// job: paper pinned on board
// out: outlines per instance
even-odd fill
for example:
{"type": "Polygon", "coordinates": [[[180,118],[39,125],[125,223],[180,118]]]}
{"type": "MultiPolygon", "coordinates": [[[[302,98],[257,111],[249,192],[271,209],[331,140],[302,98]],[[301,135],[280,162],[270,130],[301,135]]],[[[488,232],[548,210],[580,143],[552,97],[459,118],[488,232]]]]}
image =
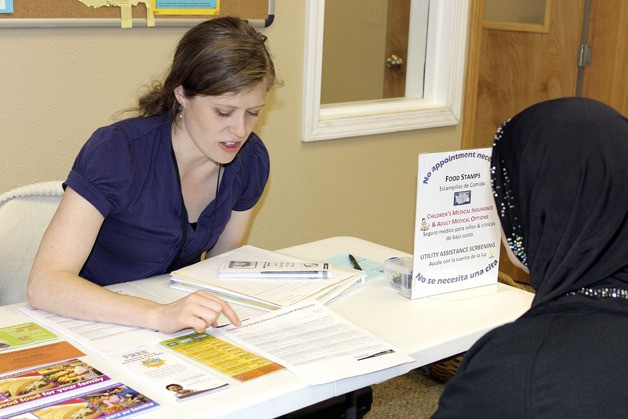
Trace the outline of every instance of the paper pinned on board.
{"type": "Polygon", "coordinates": [[[9,14],[14,12],[13,7],[13,0],[0,0],[0,13],[4,13],[9,14]]]}
{"type": "Polygon", "coordinates": [[[132,28],[132,7],[141,3],[145,4],[147,12],[146,21],[147,19],[147,26],[154,26],[155,23],[150,0],[77,0],[79,1],[87,6],[95,8],[106,7],[120,7],[121,11],[121,28],[132,28]]]}

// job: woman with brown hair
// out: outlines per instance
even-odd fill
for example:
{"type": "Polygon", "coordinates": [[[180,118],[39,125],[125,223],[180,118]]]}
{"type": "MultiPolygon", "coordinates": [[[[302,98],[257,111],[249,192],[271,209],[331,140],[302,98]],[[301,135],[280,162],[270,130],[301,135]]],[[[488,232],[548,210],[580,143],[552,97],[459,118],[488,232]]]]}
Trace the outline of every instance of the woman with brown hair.
{"type": "Polygon", "coordinates": [[[252,209],[261,197],[269,175],[269,156],[260,138],[253,132],[265,103],[266,93],[275,85],[275,70],[263,36],[242,19],[223,17],[203,22],[187,31],[178,44],[169,73],[163,82],[155,82],[148,93],[139,99],[137,116],[98,129],[82,148],[64,185],[65,194],[43,238],[29,278],[28,300],[33,307],[80,319],[146,327],[165,332],[191,328],[200,332],[214,324],[221,313],[237,325],[240,320],[227,302],[200,290],[168,305],[112,292],[102,286],[163,274],[198,261],[203,253],[213,256],[241,245],[251,221],[252,209]]]}

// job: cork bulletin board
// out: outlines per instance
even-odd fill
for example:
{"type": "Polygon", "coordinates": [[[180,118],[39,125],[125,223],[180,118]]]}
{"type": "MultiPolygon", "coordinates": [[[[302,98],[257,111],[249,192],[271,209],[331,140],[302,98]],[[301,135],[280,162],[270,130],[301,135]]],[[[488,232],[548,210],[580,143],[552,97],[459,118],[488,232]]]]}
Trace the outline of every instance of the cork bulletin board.
{"type": "MultiPolygon", "coordinates": [[[[13,0],[13,6],[14,13],[6,14],[0,14],[0,28],[6,27],[25,28],[81,27],[120,27],[121,17],[121,7],[115,6],[90,7],[77,0],[13,0]]],[[[247,20],[256,27],[269,27],[274,18],[274,0],[220,0],[220,8],[218,16],[236,16],[247,20]]],[[[197,22],[214,17],[206,15],[154,15],[155,27],[194,26],[197,22]]],[[[143,2],[132,6],[132,19],[133,27],[147,27],[147,8],[143,2]]]]}

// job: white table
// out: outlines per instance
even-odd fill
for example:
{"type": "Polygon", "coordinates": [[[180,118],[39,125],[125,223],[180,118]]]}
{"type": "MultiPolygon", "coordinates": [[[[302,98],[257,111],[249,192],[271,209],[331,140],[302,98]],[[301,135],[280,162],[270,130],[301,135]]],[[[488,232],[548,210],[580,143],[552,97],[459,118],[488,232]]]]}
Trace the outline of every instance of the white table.
{"type": "MultiPolygon", "coordinates": [[[[185,417],[272,418],[330,398],[396,377],[416,368],[465,351],[487,331],[517,318],[530,307],[533,294],[500,284],[415,300],[407,299],[388,286],[382,278],[372,281],[329,305],[332,310],[359,326],[394,345],[414,358],[415,362],[376,372],[317,386],[310,386],[287,370],[280,371],[245,383],[227,379],[231,384],[228,389],[181,402],[160,399],[147,384],[114,368],[103,359],[97,361],[95,367],[152,398],[162,405],[157,410],[145,413],[141,417],[162,418],[185,417]]],[[[278,250],[287,255],[312,259],[324,259],[343,253],[349,253],[380,262],[392,256],[408,256],[402,252],[353,237],[335,237],[278,250]]],[[[175,300],[185,293],[170,288],[168,275],[153,277],[131,283],[146,292],[167,300],[175,300]]],[[[18,305],[0,307],[0,316],[3,325],[29,321],[29,317],[17,310],[18,305]]],[[[234,305],[242,319],[256,312],[250,308],[234,305]]],[[[71,342],[88,354],[93,352],[77,343],[71,342]]]]}

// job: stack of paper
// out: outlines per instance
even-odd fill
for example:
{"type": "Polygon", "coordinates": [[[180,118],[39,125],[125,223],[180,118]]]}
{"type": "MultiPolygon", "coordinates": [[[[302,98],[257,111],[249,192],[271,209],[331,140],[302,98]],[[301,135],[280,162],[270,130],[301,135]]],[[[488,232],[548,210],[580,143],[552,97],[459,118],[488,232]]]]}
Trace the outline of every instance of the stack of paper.
{"type": "Polygon", "coordinates": [[[181,269],[171,273],[171,287],[191,291],[201,289],[209,291],[233,303],[245,305],[266,310],[272,310],[294,304],[309,298],[314,298],[323,303],[327,303],[352,288],[364,284],[366,275],[361,271],[335,266],[331,267],[332,277],[328,279],[314,279],[292,278],[288,279],[238,278],[223,278],[218,276],[219,269],[225,261],[233,260],[246,261],[292,262],[303,263],[308,261],[257,248],[253,246],[247,245],[181,269]]]}

